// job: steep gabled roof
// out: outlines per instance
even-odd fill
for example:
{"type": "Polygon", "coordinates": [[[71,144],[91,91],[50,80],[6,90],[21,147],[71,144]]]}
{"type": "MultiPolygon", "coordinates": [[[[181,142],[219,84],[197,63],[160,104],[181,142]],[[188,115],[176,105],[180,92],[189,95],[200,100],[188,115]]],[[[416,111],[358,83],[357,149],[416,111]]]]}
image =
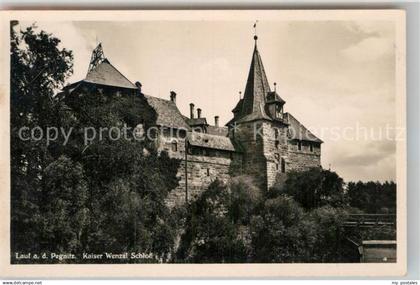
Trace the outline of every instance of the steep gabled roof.
{"type": "Polygon", "coordinates": [[[190,131],[187,136],[190,145],[200,147],[214,149],[229,151],[236,151],[236,150],[232,142],[229,137],[208,134],[204,133],[194,132],[190,133],[190,131]]]}
{"type": "Polygon", "coordinates": [[[268,115],[264,111],[266,100],[267,93],[271,91],[259,52],[257,48],[257,44],[255,40],[255,45],[254,49],[250,68],[249,72],[242,105],[241,112],[241,117],[252,115],[252,119],[270,119],[268,115]]]}
{"type": "Polygon", "coordinates": [[[95,84],[119,87],[132,89],[136,89],[136,86],[131,82],[121,73],[106,59],[101,63],[91,70],[88,73],[83,81],[95,84]]]}
{"type": "Polygon", "coordinates": [[[208,127],[207,125],[207,133],[212,135],[223,136],[228,136],[228,128],[226,127],[221,127],[213,126],[209,125],[208,127]]]}
{"type": "Polygon", "coordinates": [[[97,47],[92,51],[91,59],[86,77],[84,79],[66,86],[65,89],[70,93],[85,83],[101,85],[115,87],[131,89],[136,89],[138,88],[119,71],[113,66],[105,56],[100,42],[97,47]]]}
{"type": "Polygon", "coordinates": [[[208,125],[206,118],[202,117],[200,118],[188,118],[186,119],[188,124],[191,126],[195,126],[208,125]]]}
{"type": "Polygon", "coordinates": [[[155,110],[157,116],[156,121],[156,125],[174,128],[191,130],[189,126],[186,122],[183,115],[181,113],[174,102],[170,100],[167,100],[147,95],[144,95],[145,99],[146,99],[148,104],[155,110]]]}
{"type": "Polygon", "coordinates": [[[290,139],[294,139],[301,140],[323,143],[323,141],[317,137],[312,133],[302,124],[294,117],[289,113],[285,113],[287,120],[289,124],[289,133],[290,139]]]}

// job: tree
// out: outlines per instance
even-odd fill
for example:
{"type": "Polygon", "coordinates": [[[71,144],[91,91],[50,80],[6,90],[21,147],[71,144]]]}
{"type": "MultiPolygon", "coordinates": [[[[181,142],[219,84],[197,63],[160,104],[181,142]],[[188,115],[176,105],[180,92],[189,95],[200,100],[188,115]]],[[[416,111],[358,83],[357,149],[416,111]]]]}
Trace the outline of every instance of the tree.
{"type": "Polygon", "coordinates": [[[242,262],[247,259],[248,252],[244,241],[241,237],[240,227],[234,221],[230,213],[238,213],[235,211],[231,212],[231,194],[227,186],[219,180],[215,180],[201,196],[189,205],[188,204],[185,231],[181,238],[181,243],[177,253],[177,262],[223,263],[227,262],[231,263],[236,262],[242,262]]]}
{"type": "MultiPolygon", "coordinates": [[[[170,159],[166,152],[158,153],[152,149],[146,150],[147,145],[142,141],[135,140],[133,131],[128,131],[117,139],[112,139],[110,135],[97,136],[86,145],[84,141],[84,133],[76,133],[69,145],[62,150],[83,165],[89,185],[89,201],[92,218],[86,237],[86,248],[93,252],[128,252],[133,251],[137,252],[152,253],[156,261],[166,261],[173,250],[176,231],[172,226],[173,222],[165,202],[168,193],[178,185],[177,171],[180,163],[177,159],[170,159]]],[[[125,127],[132,129],[145,120],[142,116],[143,105],[137,94],[117,92],[111,88],[106,88],[88,85],[80,90],[69,95],[65,95],[62,101],[67,107],[68,118],[72,118],[76,129],[83,129],[88,127],[96,131],[103,129],[119,128],[122,132],[125,127]]],[[[119,259],[112,262],[121,262],[119,259]]]]}
{"type": "Polygon", "coordinates": [[[377,182],[360,182],[352,182],[348,183],[347,188],[347,199],[350,206],[355,207],[367,213],[396,213],[396,184],[393,182],[388,182],[383,183],[377,182]]]}
{"type": "Polygon", "coordinates": [[[306,209],[312,209],[326,205],[331,205],[336,207],[344,205],[344,200],[343,179],[339,177],[336,173],[328,170],[324,170],[320,168],[313,168],[306,171],[289,173],[285,182],[284,186],[278,187],[271,191],[284,193],[292,197],[306,209]]]}
{"type": "Polygon", "coordinates": [[[344,226],[343,226],[348,214],[345,210],[327,205],[322,207],[314,209],[306,214],[302,222],[302,230],[304,233],[304,247],[306,251],[306,262],[342,262],[345,257],[341,252],[345,249],[346,237],[344,226]]]}
{"type": "Polygon", "coordinates": [[[262,194],[260,189],[256,185],[254,181],[251,177],[243,175],[244,176],[240,176],[234,177],[230,180],[228,187],[230,192],[230,200],[229,215],[232,219],[235,224],[248,225],[253,214],[258,206],[261,202],[262,198],[262,194]]]}
{"type": "Polygon", "coordinates": [[[300,260],[304,250],[302,239],[301,222],[304,212],[302,208],[291,197],[284,195],[279,196],[265,201],[260,213],[252,218],[250,228],[252,239],[252,247],[253,251],[252,258],[253,262],[295,262],[300,260]]]}
{"type": "Polygon", "coordinates": [[[43,31],[37,32],[34,25],[18,33],[11,28],[11,90],[12,188],[12,251],[31,252],[48,251],[81,253],[86,252],[117,252],[134,251],[152,253],[156,261],[166,261],[173,249],[175,235],[174,224],[164,200],[168,193],[178,185],[177,170],[179,166],[179,160],[169,158],[165,152],[158,153],[150,149],[146,151],[147,144],[133,139],[133,131],[116,139],[105,135],[86,144],[84,140],[84,129],[89,128],[97,131],[101,128],[134,128],[141,122],[152,126],[156,117],[153,112],[144,112],[145,106],[137,92],[87,84],[71,94],[67,89],[55,96],[56,92],[62,88],[66,79],[72,72],[72,52],[59,47],[60,40],[43,31]],[[25,141],[19,138],[20,127],[37,128],[44,131],[48,128],[62,128],[66,131],[73,130],[68,142],[64,143],[63,138],[47,143],[46,138],[25,141]]]}
{"type": "Polygon", "coordinates": [[[56,102],[54,98],[55,90],[62,87],[66,78],[72,73],[72,52],[59,47],[60,40],[43,31],[36,33],[36,27],[32,26],[23,31],[16,32],[15,27],[19,22],[11,22],[10,36],[11,40],[10,102],[11,126],[11,243],[12,251],[36,251],[40,249],[40,227],[41,219],[40,207],[43,203],[42,196],[42,183],[45,168],[53,161],[44,137],[38,140],[30,140],[26,141],[19,138],[19,131],[22,127],[33,128],[38,127],[44,131],[46,127],[56,126],[57,118],[56,102]]]}
{"type": "Polygon", "coordinates": [[[43,249],[52,252],[79,252],[83,249],[82,241],[82,237],[85,233],[90,219],[90,211],[87,204],[88,192],[86,181],[81,164],[72,161],[68,157],[62,156],[46,167],[43,177],[43,186],[42,199],[43,203],[40,207],[42,215],[41,220],[41,227],[40,240],[43,244],[43,249]]]}

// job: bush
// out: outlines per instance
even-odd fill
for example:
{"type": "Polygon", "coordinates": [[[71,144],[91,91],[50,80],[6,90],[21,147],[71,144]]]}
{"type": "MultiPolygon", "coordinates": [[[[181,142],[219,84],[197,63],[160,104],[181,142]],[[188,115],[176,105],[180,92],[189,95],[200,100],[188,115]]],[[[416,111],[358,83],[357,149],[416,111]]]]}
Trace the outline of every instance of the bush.
{"type": "Polygon", "coordinates": [[[308,210],[326,205],[330,205],[336,207],[344,206],[344,192],[343,187],[344,183],[343,179],[333,172],[319,168],[313,168],[303,172],[293,172],[289,173],[283,187],[279,189],[273,189],[272,192],[284,193],[292,197],[303,207],[308,210]]]}

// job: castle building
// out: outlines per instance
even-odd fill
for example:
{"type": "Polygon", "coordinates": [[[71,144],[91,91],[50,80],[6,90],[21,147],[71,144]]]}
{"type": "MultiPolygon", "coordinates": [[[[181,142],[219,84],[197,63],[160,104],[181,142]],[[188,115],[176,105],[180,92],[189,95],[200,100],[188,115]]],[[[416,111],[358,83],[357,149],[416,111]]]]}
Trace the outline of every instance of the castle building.
{"type": "Polygon", "coordinates": [[[191,103],[189,116],[184,116],[179,110],[176,103],[177,94],[171,90],[167,100],[142,93],[142,86],[138,81],[134,84],[115,68],[104,55],[101,44],[94,50],[86,78],[78,82],[66,86],[63,93],[76,93],[81,94],[93,86],[97,90],[105,95],[111,93],[132,96],[139,96],[144,107],[144,122],[137,127],[144,132],[153,127],[154,133],[153,147],[159,152],[166,151],[170,157],[180,159],[180,166],[178,170],[179,186],[170,192],[167,202],[171,206],[182,204],[187,200],[198,196],[215,178],[227,182],[231,176],[246,175],[252,176],[257,184],[264,189],[269,189],[278,180],[284,178],[287,172],[304,170],[313,167],[320,167],[321,146],[322,142],[291,114],[284,111],[285,100],[277,93],[275,83],[273,91],[270,86],[257,45],[257,36],[254,36],[255,44],[244,94],[233,109],[233,118],[224,126],[219,125],[219,116],[214,116],[214,123],[210,124],[206,118],[202,116],[202,110],[191,103]],[[145,118],[153,118],[150,122],[145,118]]]}

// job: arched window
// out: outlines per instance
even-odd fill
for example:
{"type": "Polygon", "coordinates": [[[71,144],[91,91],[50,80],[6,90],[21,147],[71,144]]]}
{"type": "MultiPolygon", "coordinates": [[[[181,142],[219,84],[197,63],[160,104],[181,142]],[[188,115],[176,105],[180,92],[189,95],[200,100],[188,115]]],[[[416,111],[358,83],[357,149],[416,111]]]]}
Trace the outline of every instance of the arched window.
{"type": "Polygon", "coordinates": [[[313,152],[314,151],[312,142],[310,145],[310,152],[313,152]]]}
{"type": "Polygon", "coordinates": [[[177,152],[178,150],[178,146],[177,141],[173,140],[175,141],[172,141],[171,146],[171,148],[173,152],[177,152]]]}
{"type": "Polygon", "coordinates": [[[302,142],[300,141],[298,141],[298,149],[299,151],[302,150],[302,142]]]}
{"type": "Polygon", "coordinates": [[[286,172],[286,166],[285,159],[283,158],[281,158],[281,172],[284,173],[286,172]]]}

